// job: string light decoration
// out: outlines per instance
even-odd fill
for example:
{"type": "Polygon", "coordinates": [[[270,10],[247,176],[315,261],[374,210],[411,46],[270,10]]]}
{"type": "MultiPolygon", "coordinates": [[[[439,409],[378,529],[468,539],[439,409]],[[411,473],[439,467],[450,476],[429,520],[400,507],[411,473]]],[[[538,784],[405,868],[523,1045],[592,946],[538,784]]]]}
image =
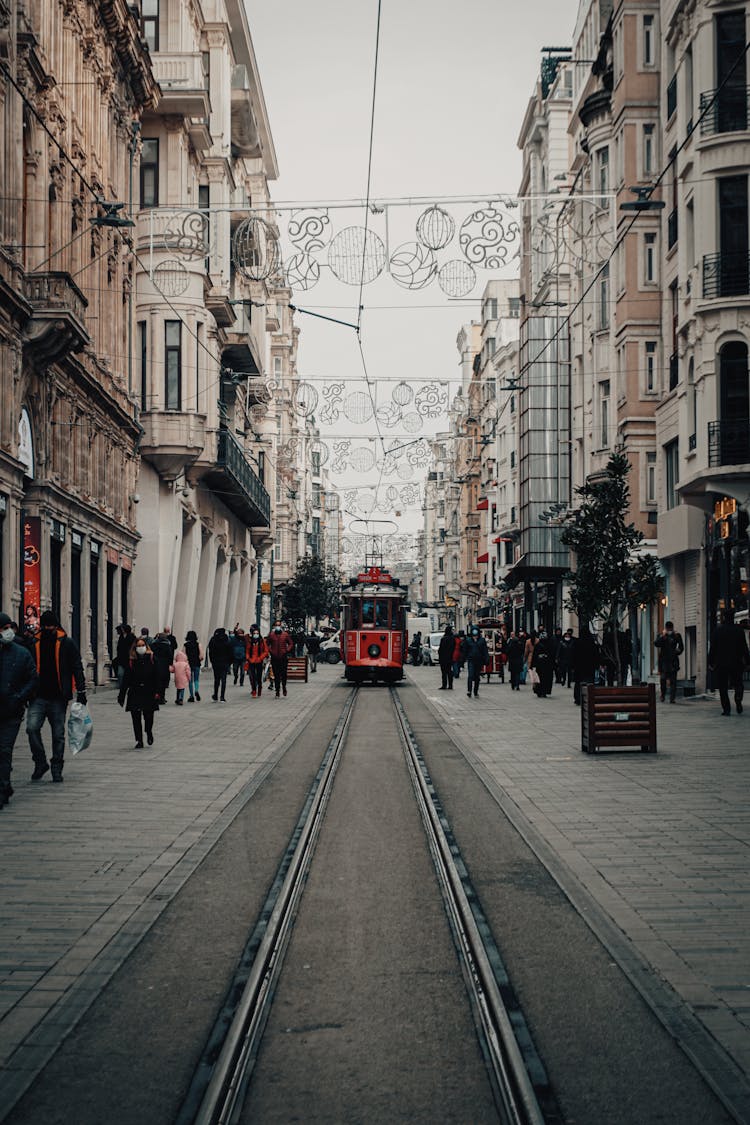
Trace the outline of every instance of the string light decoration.
{"type": "Polygon", "coordinates": [[[284,275],[288,287],[297,291],[305,292],[311,290],[320,280],[321,268],[318,262],[306,252],[299,252],[288,259],[284,266],[284,275]]]}
{"type": "Polygon", "coordinates": [[[477,280],[476,272],[471,264],[461,259],[452,259],[439,268],[437,276],[439,287],[448,297],[459,298],[467,296],[475,287],[477,280]]]}
{"type": "Polygon", "coordinates": [[[401,382],[396,385],[392,392],[392,400],[401,407],[411,404],[414,397],[414,392],[411,386],[405,382],[401,382]]]}
{"type": "Polygon", "coordinates": [[[237,226],[232,241],[232,260],[236,269],[245,279],[258,282],[266,280],[278,272],[281,264],[281,256],[279,242],[270,224],[258,216],[250,216],[237,226]]]}
{"type": "Polygon", "coordinates": [[[489,205],[473,212],[464,220],[459,231],[459,245],[465,257],[470,264],[487,269],[498,269],[507,263],[510,251],[519,240],[520,232],[518,223],[493,206],[489,205]]]}
{"type": "Polygon", "coordinates": [[[287,231],[291,243],[306,255],[310,255],[314,252],[322,249],[330,242],[333,231],[327,209],[304,209],[293,212],[288,224],[287,231]]]}
{"type": "Polygon", "coordinates": [[[328,249],[328,265],[336,277],[345,284],[356,286],[371,283],[381,274],[386,264],[387,257],[384,244],[376,233],[363,227],[348,227],[333,237],[328,249]]]}
{"type": "Polygon", "coordinates": [[[430,250],[435,251],[442,249],[450,243],[455,233],[455,221],[449,213],[437,205],[433,205],[422,213],[418,219],[416,225],[417,238],[421,244],[430,250]]]}
{"type": "Polygon", "coordinates": [[[184,264],[176,259],[168,259],[157,265],[153,270],[152,281],[161,294],[166,297],[175,297],[184,294],[190,286],[190,276],[184,264]]]}
{"type": "Polygon", "coordinates": [[[389,264],[389,269],[392,279],[401,287],[414,291],[423,289],[433,281],[437,271],[437,264],[432,251],[418,242],[408,242],[398,247],[392,255],[389,264]]]}
{"type": "Polygon", "coordinates": [[[168,252],[180,254],[186,260],[199,260],[207,257],[210,252],[209,221],[208,215],[199,211],[178,211],[168,215],[162,237],[163,245],[168,252]]]}
{"type": "Polygon", "coordinates": [[[298,415],[306,418],[311,416],[314,412],[317,406],[319,399],[318,391],[312,384],[305,382],[301,382],[297,387],[294,393],[293,400],[293,408],[298,415]]]}

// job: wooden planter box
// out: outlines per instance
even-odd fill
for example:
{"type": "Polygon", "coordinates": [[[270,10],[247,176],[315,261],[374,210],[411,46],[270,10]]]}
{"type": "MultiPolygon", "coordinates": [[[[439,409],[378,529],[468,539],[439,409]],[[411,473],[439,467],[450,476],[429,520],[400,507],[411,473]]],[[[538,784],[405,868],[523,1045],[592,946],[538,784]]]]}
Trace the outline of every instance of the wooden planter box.
{"type": "Polygon", "coordinates": [[[655,753],[657,749],[656,734],[656,692],[655,683],[629,687],[602,687],[589,684],[582,687],[581,713],[581,732],[582,752],[594,753],[601,749],[633,748],[655,753]]]}
{"type": "Polygon", "coordinates": [[[301,658],[295,657],[288,657],[287,678],[290,681],[294,680],[299,681],[308,682],[308,659],[306,656],[301,658]]]}

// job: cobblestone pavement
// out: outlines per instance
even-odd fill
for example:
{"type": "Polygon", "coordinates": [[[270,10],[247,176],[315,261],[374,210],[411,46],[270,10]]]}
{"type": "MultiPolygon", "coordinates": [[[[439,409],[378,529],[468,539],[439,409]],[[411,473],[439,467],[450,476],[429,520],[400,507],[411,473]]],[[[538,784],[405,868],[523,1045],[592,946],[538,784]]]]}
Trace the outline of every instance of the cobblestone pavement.
{"type": "Polygon", "coordinates": [[[580,709],[572,704],[572,690],[555,686],[551,697],[539,700],[528,685],[516,693],[493,677],[490,684],[482,683],[477,699],[467,697],[463,675],[450,692],[440,690],[437,669],[409,669],[409,676],[485,780],[498,801],[576,905],[625,966],[632,979],[684,1042],[691,1032],[679,1015],[684,1005],[736,1065],[721,1068],[724,1082],[736,1075],[735,1095],[750,1120],[750,761],[750,713],[722,718],[718,699],[681,700],[671,706],[657,701],[658,754],[625,751],[592,755],[581,753],[580,709]]]}
{"type": "MultiPolygon", "coordinates": [[[[440,692],[437,669],[409,669],[409,677],[470,759],[501,806],[647,998],[690,1051],[690,1024],[679,1021],[682,1010],[697,1018],[736,1077],[736,1103],[749,1107],[750,1019],[750,714],[721,719],[718,701],[696,700],[658,706],[658,753],[581,754],[580,713],[567,689],[555,688],[551,699],[538,700],[527,686],[518,694],[496,681],[481,685],[478,699],[467,699],[461,678],[453,692],[440,692]]],[[[156,715],[154,748],[134,751],[129,718],[106,689],[89,698],[96,731],[91,748],[66,761],[64,785],[29,781],[32,763],[23,729],[14,754],[14,798],[0,816],[2,914],[0,928],[0,1120],[245,803],[326,691],[341,680],[340,668],[322,666],[308,684],[290,683],[288,699],[250,699],[248,688],[229,687],[227,704],[212,703],[207,682],[202,702],[177,708],[170,702],[156,715]]],[[[727,1068],[717,1067],[715,1081],[726,1081],[727,1068]]]]}

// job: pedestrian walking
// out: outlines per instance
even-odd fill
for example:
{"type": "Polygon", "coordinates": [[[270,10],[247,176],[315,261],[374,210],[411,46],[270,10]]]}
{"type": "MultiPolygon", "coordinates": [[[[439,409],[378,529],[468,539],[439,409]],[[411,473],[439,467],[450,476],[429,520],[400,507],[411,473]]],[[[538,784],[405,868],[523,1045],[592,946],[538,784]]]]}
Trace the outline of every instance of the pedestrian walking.
{"type": "Polygon", "coordinates": [[[270,656],[276,698],[279,698],[280,692],[287,696],[287,675],[288,657],[295,647],[291,636],[282,626],[281,621],[276,621],[273,628],[266,641],[270,656]]]}
{"type": "Polygon", "coordinates": [[[236,686],[239,678],[239,685],[244,686],[246,651],[246,635],[244,630],[237,624],[233,632],[230,637],[232,643],[233,657],[232,661],[233,681],[236,686]]]}
{"type": "Polygon", "coordinates": [[[676,698],[677,678],[679,667],[679,657],[684,650],[684,644],[680,634],[674,631],[674,627],[672,621],[667,621],[662,632],[656,639],[654,643],[658,650],[658,668],[660,679],[661,701],[665,702],[666,694],[669,687],[670,703],[674,703],[676,698]]]}
{"type": "Polygon", "coordinates": [[[251,698],[260,697],[262,693],[263,674],[264,664],[269,655],[269,650],[258,626],[254,624],[246,641],[246,667],[249,677],[251,689],[251,698]]]}
{"type": "Polygon", "coordinates": [[[153,725],[155,712],[159,710],[160,690],[160,678],[154,655],[144,638],[139,637],[132,649],[123,685],[118,695],[118,704],[125,707],[126,711],[130,713],[135,739],[135,749],[143,749],[144,731],[149,747],[154,744],[153,725]]]}
{"type": "Polygon", "coordinates": [[[478,697],[478,689],[482,670],[489,661],[489,654],[487,644],[478,627],[474,624],[462,643],[462,656],[467,668],[467,696],[478,697]]]}
{"type": "Polygon", "coordinates": [[[17,634],[10,617],[4,613],[0,613],[0,810],[6,805],[13,793],[11,782],[13,748],[22,722],[26,704],[36,690],[38,679],[34,661],[28,649],[16,639],[17,634]]]}
{"type": "Polygon", "coordinates": [[[160,703],[166,703],[166,694],[170,681],[170,671],[176,646],[176,642],[167,626],[155,636],[149,646],[152,652],[158,679],[160,703]]]}
{"type": "Polygon", "coordinates": [[[462,665],[461,648],[462,642],[465,636],[465,632],[460,629],[458,633],[454,638],[453,663],[452,671],[454,680],[459,678],[462,665]]]}
{"type": "Polygon", "coordinates": [[[321,645],[321,638],[312,630],[306,639],[306,647],[310,662],[310,672],[316,672],[317,666],[317,661],[321,645]]]}
{"type": "Polygon", "coordinates": [[[201,666],[204,658],[203,649],[194,630],[189,630],[186,634],[184,649],[190,668],[190,678],[188,686],[189,693],[188,702],[201,701],[199,690],[201,666]]]}
{"type": "Polygon", "coordinates": [[[580,705],[582,697],[582,689],[584,685],[593,683],[600,661],[600,654],[598,642],[588,625],[584,626],[576,643],[575,652],[575,671],[574,704],[580,705]]]}
{"type": "Polygon", "coordinates": [[[560,685],[570,687],[572,682],[575,643],[572,630],[568,628],[562,636],[558,649],[555,672],[556,672],[556,682],[560,685]]]}
{"type": "Polygon", "coordinates": [[[118,688],[121,689],[129,662],[131,650],[136,638],[130,625],[126,623],[117,626],[116,630],[118,637],[116,648],[115,665],[116,676],[118,681],[118,688]]]}
{"type": "Polygon", "coordinates": [[[75,684],[77,702],[87,703],[85,681],[80,652],[73,641],[60,626],[57,616],[52,610],[46,610],[41,614],[39,631],[34,642],[34,655],[38,677],[37,693],[28,706],[26,730],[34,763],[33,780],[40,780],[50,768],[41,736],[41,730],[46,718],[50,723],[52,739],[51,769],[53,782],[62,782],[65,745],[65,722],[68,705],[72,698],[75,684]]]}
{"type": "Polygon", "coordinates": [[[524,656],[524,643],[515,631],[511,631],[506,647],[511,686],[512,690],[520,691],[521,674],[523,666],[524,656]]]}
{"type": "Polygon", "coordinates": [[[453,663],[454,641],[453,629],[451,625],[447,625],[438,647],[438,658],[441,671],[442,684],[439,690],[452,690],[453,686],[453,663]]]}
{"type": "Polygon", "coordinates": [[[216,628],[208,646],[208,657],[214,673],[214,684],[212,700],[226,702],[225,696],[227,675],[233,659],[233,645],[223,626],[216,628]]]}
{"type": "Polygon", "coordinates": [[[191,678],[191,671],[189,662],[186,652],[181,649],[177,649],[174,655],[173,663],[170,667],[170,671],[174,677],[176,692],[175,705],[183,705],[184,699],[185,689],[189,686],[191,678]]]}
{"type": "Polygon", "coordinates": [[[734,698],[737,715],[743,712],[743,680],[744,670],[750,663],[750,654],[744,629],[734,621],[734,612],[730,609],[722,612],[722,622],[715,630],[712,637],[708,655],[708,664],[714,675],[719,692],[723,716],[729,716],[731,712],[729,690],[730,684],[734,691],[734,698]]]}
{"type": "Polygon", "coordinates": [[[534,669],[538,676],[538,683],[535,687],[535,693],[539,699],[551,695],[554,672],[553,640],[547,634],[546,629],[542,626],[539,631],[537,640],[532,653],[529,667],[534,669]]]}

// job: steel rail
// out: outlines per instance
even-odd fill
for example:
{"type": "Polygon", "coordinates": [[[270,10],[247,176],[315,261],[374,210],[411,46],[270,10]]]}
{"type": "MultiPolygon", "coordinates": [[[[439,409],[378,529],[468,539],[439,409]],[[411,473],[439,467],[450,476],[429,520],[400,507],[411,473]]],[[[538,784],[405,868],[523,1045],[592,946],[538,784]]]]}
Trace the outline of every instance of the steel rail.
{"type": "Polygon", "coordinates": [[[264,931],[248,977],[196,1113],[177,1120],[190,1120],[196,1125],[231,1125],[242,1104],[242,1099],[255,1059],[260,1038],[267,1020],[274,991],[330,795],[349,726],[357,690],[352,689],[339,718],[282,863],[286,869],[280,889],[272,892],[275,898],[269,914],[264,908],[258,925],[264,931]]]}
{"type": "Polygon", "coordinates": [[[508,984],[489,926],[482,912],[459,852],[441,809],[427,769],[396,689],[391,687],[391,696],[410,774],[461,962],[475,1015],[497,1105],[504,1125],[544,1125],[557,1118],[556,1111],[544,1114],[536,1091],[549,1092],[546,1074],[532,1046],[532,1064],[537,1072],[533,1083],[513,1025],[527,1039],[526,1022],[510,1016],[502,996],[498,974],[503,985],[508,984]]]}

